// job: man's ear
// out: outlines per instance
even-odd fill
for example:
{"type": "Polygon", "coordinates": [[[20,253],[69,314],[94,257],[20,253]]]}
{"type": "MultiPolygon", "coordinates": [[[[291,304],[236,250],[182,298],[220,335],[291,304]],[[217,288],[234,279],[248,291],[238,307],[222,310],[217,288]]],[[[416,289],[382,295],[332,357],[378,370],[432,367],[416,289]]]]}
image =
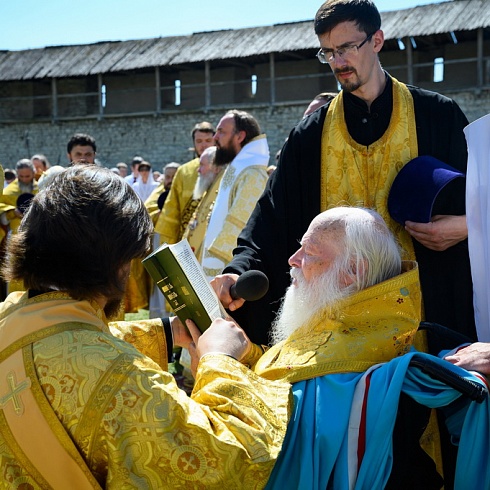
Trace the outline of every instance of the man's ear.
{"type": "Polygon", "coordinates": [[[243,146],[242,143],[245,140],[246,136],[246,132],[243,130],[236,132],[237,138],[238,143],[239,141],[240,146],[243,146]]]}
{"type": "Polygon", "coordinates": [[[374,50],[377,54],[378,53],[380,52],[384,44],[384,34],[382,30],[377,30],[373,35],[374,46],[374,50]]]}
{"type": "Polygon", "coordinates": [[[363,284],[364,278],[367,272],[367,261],[363,260],[358,263],[353,257],[350,262],[349,271],[343,271],[341,279],[345,287],[347,287],[355,283],[359,284],[363,284]]]}

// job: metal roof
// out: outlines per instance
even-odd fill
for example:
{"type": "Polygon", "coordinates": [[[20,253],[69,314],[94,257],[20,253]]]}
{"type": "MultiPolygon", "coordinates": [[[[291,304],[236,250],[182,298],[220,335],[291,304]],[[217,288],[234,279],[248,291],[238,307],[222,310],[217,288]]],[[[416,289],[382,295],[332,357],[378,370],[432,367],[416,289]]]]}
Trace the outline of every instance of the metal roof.
{"type": "MultiPolygon", "coordinates": [[[[105,42],[83,45],[47,47],[40,49],[17,51],[0,51],[0,81],[72,77],[133,70],[158,66],[171,66],[208,61],[242,58],[273,53],[281,53],[318,48],[318,41],[313,30],[313,21],[306,21],[243,29],[196,33],[191,35],[156,38],[143,40],[105,42]]],[[[386,40],[401,38],[408,36],[423,36],[458,31],[467,31],[490,26],[490,15],[489,0],[453,0],[445,2],[400,10],[382,12],[382,27],[386,40]]]]}

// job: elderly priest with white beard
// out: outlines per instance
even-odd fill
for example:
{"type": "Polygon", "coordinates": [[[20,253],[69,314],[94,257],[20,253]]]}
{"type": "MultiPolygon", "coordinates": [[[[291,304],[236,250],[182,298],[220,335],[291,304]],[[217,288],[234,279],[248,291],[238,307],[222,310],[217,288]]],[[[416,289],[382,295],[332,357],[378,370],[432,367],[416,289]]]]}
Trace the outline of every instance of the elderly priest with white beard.
{"type": "MultiPolygon", "coordinates": [[[[267,379],[286,380],[293,383],[295,407],[279,459],[266,488],[401,489],[441,488],[443,483],[434,463],[420,447],[419,440],[428,421],[428,408],[442,407],[461,397],[461,393],[430,377],[409,363],[415,358],[431,361],[456,371],[460,376],[477,380],[472,375],[436,357],[416,351],[411,346],[421,317],[421,295],[416,262],[402,262],[396,241],[383,220],[376,212],[367,209],[342,207],[324,211],[313,220],[300,242],[300,249],[289,258],[292,281],[272,329],[272,347],[264,353],[260,347],[252,343],[241,362],[252,366],[256,373],[267,379]]],[[[490,471],[488,467],[488,432],[489,410],[487,397],[482,404],[463,400],[456,412],[465,425],[449,427],[459,444],[455,488],[490,488],[490,471]]],[[[218,290],[225,305],[231,301],[222,290],[218,290]]]]}

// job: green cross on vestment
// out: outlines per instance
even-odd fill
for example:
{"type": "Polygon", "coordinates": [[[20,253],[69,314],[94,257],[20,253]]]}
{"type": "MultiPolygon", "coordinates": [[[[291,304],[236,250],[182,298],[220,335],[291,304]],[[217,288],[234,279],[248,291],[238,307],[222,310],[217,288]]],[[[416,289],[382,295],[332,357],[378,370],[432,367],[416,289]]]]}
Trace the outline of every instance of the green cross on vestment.
{"type": "Polygon", "coordinates": [[[7,374],[7,383],[10,389],[10,392],[0,397],[0,408],[4,408],[9,401],[12,400],[14,410],[17,415],[22,415],[24,410],[24,406],[20,397],[20,393],[31,386],[31,382],[29,378],[27,378],[18,384],[16,384],[16,379],[15,372],[12,371],[7,374]]]}

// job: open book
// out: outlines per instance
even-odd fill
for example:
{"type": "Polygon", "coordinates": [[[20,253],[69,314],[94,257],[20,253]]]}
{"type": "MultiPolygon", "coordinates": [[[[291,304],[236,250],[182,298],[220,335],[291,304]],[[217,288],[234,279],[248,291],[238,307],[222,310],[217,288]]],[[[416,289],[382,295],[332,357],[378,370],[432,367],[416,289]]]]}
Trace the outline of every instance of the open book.
{"type": "Polygon", "coordinates": [[[170,245],[164,244],[145,258],[142,262],[148,272],[164,296],[175,313],[184,324],[187,319],[193,320],[201,332],[207,329],[215,318],[226,318],[227,315],[217,296],[208,281],[188,242],[184,239],[178,243],[170,245]]]}

